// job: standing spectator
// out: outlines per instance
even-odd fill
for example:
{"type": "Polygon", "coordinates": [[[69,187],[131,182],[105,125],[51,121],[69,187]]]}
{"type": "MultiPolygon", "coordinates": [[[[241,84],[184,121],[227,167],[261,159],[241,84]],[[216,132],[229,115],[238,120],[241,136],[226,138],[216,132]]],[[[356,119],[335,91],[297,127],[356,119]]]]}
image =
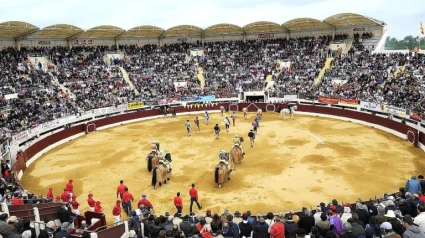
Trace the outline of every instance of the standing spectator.
{"type": "Polygon", "coordinates": [[[13,229],[12,227],[8,225],[6,221],[8,217],[9,216],[5,213],[4,213],[0,215],[0,235],[2,235],[4,237],[8,237],[8,236],[13,229]]]}
{"type": "Polygon", "coordinates": [[[130,215],[132,211],[131,203],[134,201],[133,195],[129,192],[128,191],[128,187],[126,187],[123,195],[122,202],[124,210],[127,215],[127,216],[131,216],[130,215]]]}
{"type": "Polygon", "coordinates": [[[419,205],[418,208],[419,213],[414,219],[414,224],[418,225],[423,234],[424,232],[425,234],[425,206],[423,205],[419,205]]]}
{"type": "Polygon", "coordinates": [[[401,238],[400,235],[396,234],[396,231],[395,233],[392,227],[392,224],[389,222],[385,222],[380,225],[380,226],[382,233],[383,237],[388,238],[401,238]]]}
{"type": "Polygon", "coordinates": [[[120,222],[121,214],[121,201],[119,200],[117,200],[116,203],[113,208],[112,213],[114,217],[114,223],[119,222],[120,222]]]}
{"type": "Polygon", "coordinates": [[[227,222],[229,226],[229,229],[232,229],[233,233],[233,237],[235,238],[239,238],[239,228],[238,224],[233,222],[233,217],[230,213],[227,217],[227,222]]]}
{"type": "Polygon", "coordinates": [[[330,228],[330,224],[327,217],[326,213],[322,212],[320,217],[321,221],[316,222],[316,226],[319,230],[319,233],[322,235],[320,236],[326,237],[326,235],[330,228]]]}
{"type": "Polygon", "coordinates": [[[415,225],[412,218],[410,215],[406,215],[402,218],[402,222],[405,229],[406,229],[404,233],[403,234],[403,238],[425,238],[425,235],[416,224],[415,225]]]}
{"type": "Polygon", "coordinates": [[[69,179],[69,181],[66,185],[66,189],[72,198],[73,192],[73,187],[74,189],[73,184],[73,179],[69,179]]]}
{"type": "Polygon", "coordinates": [[[133,212],[129,213],[131,216],[130,223],[129,225],[131,230],[133,230],[137,233],[135,234],[139,234],[141,227],[139,215],[138,217],[135,211],[131,211],[133,212]]]}
{"type": "Polygon", "coordinates": [[[88,193],[88,197],[87,201],[89,206],[89,210],[93,212],[94,212],[94,209],[96,201],[93,199],[93,195],[91,192],[89,195],[88,193]]]}
{"type": "Polygon", "coordinates": [[[262,217],[260,217],[257,221],[257,222],[253,227],[253,237],[258,238],[268,238],[270,237],[268,231],[268,226],[265,222],[264,218],[262,217]]]}
{"type": "Polygon", "coordinates": [[[337,213],[332,211],[333,210],[328,210],[328,216],[330,216],[329,220],[330,224],[330,227],[334,233],[338,236],[340,236],[342,233],[343,229],[342,222],[337,213]]]}
{"type": "Polygon", "coordinates": [[[358,236],[352,232],[352,227],[350,223],[347,222],[343,224],[343,232],[341,236],[338,237],[342,238],[358,238],[358,236]]]}
{"type": "Polygon", "coordinates": [[[274,223],[273,224],[269,230],[270,230],[270,236],[273,238],[285,238],[285,227],[283,223],[281,221],[279,217],[275,217],[274,219],[274,223]]]}
{"type": "MultiPolygon", "coordinates": [[[[242,216],[242,221],[239,223],[239,227],[240,237],[251,237],[253,229],[252,226],[252,224],[248,222],[248,216],[245,212],[242,216]]],[[[218,215],[217,216],[218,218],[218,215]]]]}
{"type": "Polygon", "coordinates": [[[343,208],[344,212],[341,216],[341,220],[343,224],[346,223],[348,219],[352,217],[350,206],[349,208],[348,206],[343,208]]]}
{"type": "Polygon", "coordinates": [[[101,206],[101,202],[100,201],[96,201],[94,209],[94,212],[101,213],[103,212],[103,208],[101,206]]]}
{"type": "Polygon", "coordinates": [[[179,214],[183,213],[182,212],[183,205],[182,200],[180,196],[180,192],[177,192],[176,196],[174,198],[174,204],[177,210],[177,213],[179,214]]]}
{"type": "Polygon", "coordinates": [[[416,176],[412,176],[411,179],[406,182],[406,186],[405,187],[407,192],[411,192],[409,193],[414,194],[420,192],[422,190],[421,187],[420,182],[416,180],[416,176]]]}
{"type": "Polygon", "coordinates": [[[190,203],[190,211],[192,214],[192,208],[194,201],[197,205],[199,210],[203,208],[202,207],[199,203],[198,200],[199,199],[198,196],[198,192],[196,188],[195,189],[195,184],[192,184],[192,188],[189,190],[190,200],[191,198],[190,203]]]}
{"type": "Polygon", "coordinates": [[[347,222],[349,222],[351,224],[352,228],[352,232],[358,237],[362,236],[365,237],[366,235],[365,229],[360,225],[356,222],[355,222],[353,218],[349,218],[347,222]]]}
{"type": "Polygon", "coordinates": [[[11,205],[24,205],[24,201],[22,200],[20,195],[18,193],[14,193],[13,197],[11,201],[11,205]]]}
{"type": "Polygon", "coordinates": [[[61,230],[56,233],[54,237],[57,238],[68,238],[72,236],[67,232],[70,230],[70,224],[69,222],[65,222],[61,224],[61,230]]]}
{"type": "Polygon", "coordinates": [[[419,175],[418,177],[420,185],[421,185],[421,190],[423,195],[425,192],[425,180],[423,175],[419,175]]]}
{"type": "Polygon", "coordinates": [[[153,206],[149,200],[147,200],[147,197],[144,193],[141,198],[138,202],[138,207],[142,206],[140,205],[144,205],[144,206],[148,211],[153,210],[153,206]]]}
{"type": "Polygon", "coordinates": [[[294,221],[292,216],[293,215],[289,214],[284,224],[285,232],[285,238],[294,237],[293,234],[294,234],[293,231],[298,228],[298,224],[294,221]]]}
{"type": "Polygon", "coordinates": [[[79,206],[80,204],[76,201],[76,197],[74,194],[72,197],[71,207],[72,205],[72,213],[77,214],[75,215],[80,215],[79,206]]]}
{"type": "Polygon", "coordinates": [[[304,207],[303,210],[302,208],[303,213],[300,218],[298,222],[297,221],[299,228],[303,229],[309,234],[311,230],[311,227],[313,227],[315,223],[315,221],[311,214],[311,210],[304,207]]]}
{"type": "Polygon", "coordinates": [[[122,199],[122,195],[123,195],[125,191],[126,185],[124,185],[124,181],[122,180],[120,180],[120,184],[117,188],[117,200],[119,195],[120,199],[122,199]]]}
{"type": "Polygon", "coordinates": [[[49,200],[53,200],[54,198],[53,192],[53,188],[49,188],[49,190],[46,196],[47,199],[49,200]]]}
{"type": "Polygon", "coordinates": [[[313,217],[315,221],[315,224],[317,224],[317,222],[321,221],[321,217],[320,219],[322,213],[321,210],[320,206],[318,206],[316,207],[316,211],[313,216],[313,217]]]}

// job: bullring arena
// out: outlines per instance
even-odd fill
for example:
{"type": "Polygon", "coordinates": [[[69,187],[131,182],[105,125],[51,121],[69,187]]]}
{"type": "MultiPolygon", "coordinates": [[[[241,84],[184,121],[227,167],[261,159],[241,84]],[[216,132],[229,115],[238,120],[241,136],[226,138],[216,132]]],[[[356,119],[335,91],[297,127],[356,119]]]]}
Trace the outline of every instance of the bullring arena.
{"type": "MultiPolygon", "coordinates": [[[[63,181],[73,177],[78,201],[84,201],[90,192],[102,203],[105,211],[111,211],[116,199],[115,194],[119,180],[123,179],[135,197],[133,208],[142,194],[146,194],[152,203],[157,214],[175,210],[172,199],[179,190],[182,194],[184,205],[183,214],[189,211],[189,198],[188,193],[191,183],[195,183],[200,193],[200,202],[203,206],[202,213],[209,209],[220,212],[226,209],[233,211],[250,209],[255,214],[264,214],[270,211],[295,210],[303,206],[314,206],[319,201],[327,202],[334,198],[339,200],[354,201],[360,198],[365,200],[380,195],[385,191],[392,191],[405,184],[407,174],[419,174],[424,172],[423,151],[414,147],[407,141],[378,129],[347,121],[296,114],[294,120],[282,120],[279,114],[274,112],[266,112],[261,121],[254,148],[249,148],[249,140],[243,143],[246,153],[244,160],[231,175],[231,179],[220,188],[214,183],[213,170],[218,161],[218,152],[222,149],[229,151],[232,145],[231,139],[236,134],[246,137],[256,113],[251,111],[245,121],[242,112],[237,113],[236,127],[231,127],[228,133],[224,130],[223,117],[218,113],[211,113],[209,125],[205,125],[202,116],[202,110],[197,114],[145,120],[97,131],[61,145],[51,150],[41,157],[25,171],[20,184],[37,194],[44,194],[50,186],[58,193],[63,189],[63,181]],[[151,174],[147,170],[147,164],[145,159],[149,152],[151,138],[161,143],[161,149],[172,154],[173,177],[170,182],[155,190],[151,185],[151,174]],[[192,137],[187,137],[184,124],[186,120],[192,121],[196,115],[201,119],[201,132],[193,131],[192,137]],[[215,140],[213,129],[215,123],[220,124],[222,131],[219,139],[215,140]]],[[[88,208],[85,202],[81,202],[83,211],[88,208]]],[[[223,116],[230,116],[230,111],[223,116]]]]}

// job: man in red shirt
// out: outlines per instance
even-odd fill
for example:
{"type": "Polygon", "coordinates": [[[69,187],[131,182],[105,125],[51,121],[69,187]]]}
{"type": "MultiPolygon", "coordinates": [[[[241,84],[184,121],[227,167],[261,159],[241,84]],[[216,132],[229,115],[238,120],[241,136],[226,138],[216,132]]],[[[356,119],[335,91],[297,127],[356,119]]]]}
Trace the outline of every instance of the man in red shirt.
{"type": "Polygon", "coordinates": [[[177,194],[174,199],[174,205],[175,205],[177,209],[177,213],[181,215],[183,206],[182,200],[180,196],[180,192],[177,192],[177,194]]]}
{"type": "Polygon", "coordinates": [[[56,196],[56,197],[53,201],[53,203],[60,203],[60,196],[56,196]]]}
{"type": "Polygon", "coordinates": [[[87,201],[89,206],[89,210],[93,212],[95,211],[94,209],[96,201],[95,203],[95,200],[93,198],[93,194],[89,193],[91,194],[88,194],[88,198],[87,201]]]}
{"type": "Polygon", "coordinates": [[[191,198],[190,207],[190,211],[192,214],[192,208],[194,201],[197,204],[198,208],[198,209],[202,209],[202,206],[199,204],[198,199],[198,193],[195,187],[195,184],[192,184],[192,188],[189,190],[189,194],[191,198]]]}
{"type": "Polygon", "coordinates": [[[20,198],[19,194],[14,194],[12,199],[11,201],[11,205],[24,205],[24,203],[22,199],[20,198]]]}
{"type": "Polygon", "coordinates": [[[120,199],[122,199],[122,195],[124,194],[126,186],[122,183],[125,181],[121,180],[120,179],[120,184],[117,188],[117,200],[119,195],[120,197],[120,199]]]}
{"type": "Polygon", "coordinates": [[[75,215],[80,215],[79,206],[80,204],[76,201],[76,197],[74,194],[72,197],[71,207],[72,205],[72,213],[77,214],[75,215]]]}
{"type": "Polygon", "coordinates": [[[63,203],[69,203],[71,199],[71,197],[66,188],[65,188],[63,193],[61,194],[61,198],[63,203]]]}
{"type": "Polygon", "coordinates": [[[126,187],[122,197],[122,201],[124,210],[129,218],[132,211],[131,204],[134,200],[133,196],[132,194],[128,192],[128,188],[126,187]]]}
{"type": "Polygon", "coordinates": [[[73,179],[69,179],[69,181],[66,185],[66,188],[68,192],[69,192],[72,197],[73,194],[73,183],[72,185],[73,179]]]}
{"type": "Polygon", "coordinates": [[[112,212],[115,220],[114,219],[114,223],[119,222],[120,222],[121,213],[121,209],[120,205],[121,201],[119,200],[117,200],[116,203],[113,208],[112,212]]]}
{"type": "Polygon", "coordinates": [[[94,212],[101,213],[103,212],[103,210],[101,206],[100,207],[101,203],[100,201],[96,201],[94,209],[94,212]]]}
{"type": "Polygon", "coordinates": [[[54,199],[54,196],[52,190],[53,192],[53,188],[49,188],[49,190],[46,196],[47,199],[52,200],[54,199]]]}
{"type": "Polygon", "coordinates": [[[151,202],[146,199],[147,196],[144,194],[143,194],[141,199],[138,202],[137,208],[138,207],[139,209],[141,205],[145,205],[143,206],[148,209],[150,212],[151,208],[153,211],[153,207],[151,203],[151,202]]]}

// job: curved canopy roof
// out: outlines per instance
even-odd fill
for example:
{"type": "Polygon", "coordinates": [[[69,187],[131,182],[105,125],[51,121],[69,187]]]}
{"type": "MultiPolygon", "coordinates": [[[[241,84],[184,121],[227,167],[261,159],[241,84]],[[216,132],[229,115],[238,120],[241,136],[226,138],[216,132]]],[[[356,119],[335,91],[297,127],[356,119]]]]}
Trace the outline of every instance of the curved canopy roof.
{"type": "Polygon", "coordinates": [[[325,22],[336,27],[354,26],[357,25],[367,25],[382,24],[382,22],[379,22],[371,18],[357,14],[351,13],[344,13],[340,14],[337,14],[329,17],[323,20],[323,22],[325,22]]]}
{"type": "Polygon", "coordinates": [[[279,32],[284,31],[284,30],[281,25],[278,24],[273,22],[265,21],[257,21],[259,22],[254,22],[244,26],[243,28],[246,33],[251,33],[270,32],[279,32]]]}
{"type": "Polygon", "coordinates": [[[6,22],[0,23],[0,37],[11,38],[16,38],[31,32],[34,31],[38,30],[39,28],[29,23],[18,21],[10,21],[6,22]]]}
{"type": "Polygon", "coordinates": [[[108,25],[103,25],[101,26],[94,27],[90,29],[89,29],[77,37],[79,38],[115,38],[124,32],[125,30],[119,27],[108,25]]]}
{"type": "Polygon", "coordinates": [[[84,31],[80,28],[72,25],[64,24],[55,24],[57,25],[53,25],[43,28],[42,30],[38,31],[30,36],[29,38],[48,39],[52,38],[55,39],[60,39],[67,38],[76,34],[83,32],[84,31]]]}
{"type": "Polygon", "coordinates": [[[143,26],[138,26],[130,29],[121,35],[120,38],[132,38],[151,37],[159,37],[164,31],[165,30],[159,27],[148,25],[141,25],[143,26]]]}
{"type": "Polygon", "coordinates": [[[214,35],[233,34],[240,34],[240,35],[244,33],[244,29],[239,26],[233,24],[223,23],[221,24],[219,24],[213,25],[205,29],[204,34],[207,35],[214,35]]]}
{"type": "Polygon", "coordinates": [[[203,30],[203,29],[197,26],[191,25],[180,25],[178,26],[172,27],[166,30],[163,35],[166,36],[199,36],[202,34],[203,30]]]}
{"type": "Polygon", "coordinates": [[[298,18],[288,21],[281,25],[285,28],[291,31],[298,30],[317,29],[321,29],[332,28],[331,26],[325,23],[313,18],[298,18]]]}

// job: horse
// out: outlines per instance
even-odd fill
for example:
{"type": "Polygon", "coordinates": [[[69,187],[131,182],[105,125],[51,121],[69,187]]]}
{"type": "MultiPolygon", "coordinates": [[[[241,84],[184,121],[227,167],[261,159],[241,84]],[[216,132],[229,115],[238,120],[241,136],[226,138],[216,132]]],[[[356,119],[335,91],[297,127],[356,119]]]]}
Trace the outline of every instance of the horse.
{"type": "Polygon", "coordinates": [[[170,107],[169,107],[163,106],[165,107],[161,107],[161,111],[163,112],[164,116],[164,118],[168,116],[166,115],[169,113],[171,113],[172,117],[176,117],[176,112],[174,108],[170,107]]]}
{"type": "Polygon", "coordinates": [[[214,174],[214,180],[220,189],[221,188],[223,183],[227,180],[230,180],[230,174],[228,168],[228,166],[224,163],[220,161],[220,163],[215,167],[214,174]]]}
{"type": "Polygon", "coordinates": [[[247,119],[247,114],[248,110],[245,106],[242,110],[244,114],[244,119],[247,119]]]}
{"type": "Polygon", "coordinates": [[[290,114],[291,115],[291,119],[294,120],[293,116],[295,111],[297,110],[297,106],[293,106],[292,108],[291,106],[291,110],[287,109],[283,109],[280,111],[281,119],[287,120],[286,119],[286,114],[290,114]]]}
{"type": "MultiPolygon", "coordinates": [[[[233,165],[233,170],[236,170],[236,164],[240,164],[242,162],[243,158],[242,149],[241,150],[240,146],[235,146],[231,149],[230,154],[230,160],[233,165]]],[[[240,138],[240,142],[244,142],[244,140],[241,136],[240,138]]]]}
{"type": "Polygon", "coordinates": [[[146,159],[147,161],[147,166],[148,172],[152,172],[152,169],[156,166],[158,165],[159,159],[158,155],[155,151],[151,151],[147,157],[146,159]]]}
{"type": "Polygon", "coordinates": [[[258,114],[262,115],[262,111],[263,113],[262,109],[258,109],[257,111],[257,115],[258,114]]]}
{"type": "MultiPolygon", "coordinates": [[[[155,190],[156,190],[157,186],[156,185],[162,186],[162,184],[166,184],[168,179],[169,181],[173,173],[171,171],[169,172],[167,167],[165,164],[161,163],[159,163],[152,171],[152,183],[151,183],[155,190]]],[[[172,162],[170,153],[167,153],[164,157],[164,159],[170,162],[172,162]]]]}

